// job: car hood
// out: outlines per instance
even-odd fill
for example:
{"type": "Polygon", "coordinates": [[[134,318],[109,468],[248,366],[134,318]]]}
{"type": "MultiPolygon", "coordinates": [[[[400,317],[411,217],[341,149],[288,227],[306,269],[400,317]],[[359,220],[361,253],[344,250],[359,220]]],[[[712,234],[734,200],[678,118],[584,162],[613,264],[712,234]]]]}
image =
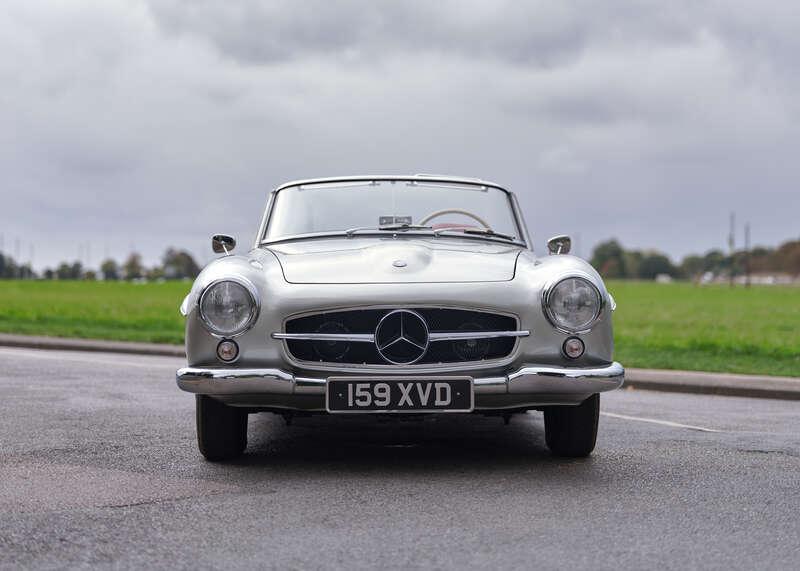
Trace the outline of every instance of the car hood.
{"type": "Polygon", "coordinates": [[[465,239],[437,238],[388,237],[384,238],[343,238],[294,241],[268,247],[279,260],[286,281],[290,283],[319,284],[482,282],[492,282],[513,280],[517,258],[522,251],[521,247],[465,239]]]}

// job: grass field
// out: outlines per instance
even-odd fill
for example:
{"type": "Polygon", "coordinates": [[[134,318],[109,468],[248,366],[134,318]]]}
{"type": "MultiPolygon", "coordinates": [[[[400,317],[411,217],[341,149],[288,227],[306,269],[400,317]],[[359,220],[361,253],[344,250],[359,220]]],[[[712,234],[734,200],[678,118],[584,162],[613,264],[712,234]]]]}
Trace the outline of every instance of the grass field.
{"type": "MultiPolygon", "coordinates": [[[[800,376],[800,288],[774,287],[730,288],[726,286],[696,286],[684,283],[662,284],[635,282],[612,282],[607,285],[618,303],[615,320],[616,359],[629,367],[679,369],[800,376]]],[[[103,339],[181,343],[183,336],[183,320],[177,307],[191,286],[187,281],[146,284],[87,282],[38,282],[0,281],[0,332],[103,339]]]]}
{"type": "Polygon", "coordinates": [[[771,286],[731,288],[725,285],[701,286],[685,283],[662,284],[635,282],[610,282],[607,286],[619,304],[615,316],[615,358],[630,367],[696,370],[800,376],[800,288],[771,286]]]}
{"type": "Polygon", "coordinates": [[[67,337],[171,343],[182,344],[184,319],[179,313],[179,305],[191,287],[190,282],[172,282],[141,284],[121,282],[44,281],[0,281],[0,332],[67,337]]]}

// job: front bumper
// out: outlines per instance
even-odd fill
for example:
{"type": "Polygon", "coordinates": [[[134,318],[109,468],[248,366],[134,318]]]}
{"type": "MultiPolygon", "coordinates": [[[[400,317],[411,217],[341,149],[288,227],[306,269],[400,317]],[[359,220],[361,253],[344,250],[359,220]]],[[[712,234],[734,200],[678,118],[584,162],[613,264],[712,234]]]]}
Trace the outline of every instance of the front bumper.
{"type": "MultiPolygon", "coordinates": [[[[589,368],[574,368],[547,366],[525,366],[504,376],[474,378],[475,409],[482,410],[520,408],[559,404],[578,404],[592,394],[620,388],[624,381],[624,369],[617,361],[605,366],[589,368]]],[[[211,396],[231,405],[239,406],[316,411],[325,410],[325,395],[327,379],[297,376],[279,369],[200,368],[188,367],[177,371],[177,384],[183,391],[211,396]]],[[[411,378],[415,375],[398,376],[398,380],[411,378]]]]}

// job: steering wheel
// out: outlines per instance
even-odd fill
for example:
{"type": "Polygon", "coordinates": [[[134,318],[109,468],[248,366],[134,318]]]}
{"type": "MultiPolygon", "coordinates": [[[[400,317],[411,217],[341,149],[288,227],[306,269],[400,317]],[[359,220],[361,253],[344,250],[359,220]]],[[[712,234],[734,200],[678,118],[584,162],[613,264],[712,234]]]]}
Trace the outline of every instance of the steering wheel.
{"type": "Polygon", "coordinates": [[[438,217],[448,214],[458,214],[466,216],[474,220],[483,226],[486,230],[491,230],[491,228],[487,222],[481,217],[466,210],[452,208],[454,209],[445,209],[433,212],[423,218],[419,223],[421,225],[427,225],[432,220],[438,217]]]}

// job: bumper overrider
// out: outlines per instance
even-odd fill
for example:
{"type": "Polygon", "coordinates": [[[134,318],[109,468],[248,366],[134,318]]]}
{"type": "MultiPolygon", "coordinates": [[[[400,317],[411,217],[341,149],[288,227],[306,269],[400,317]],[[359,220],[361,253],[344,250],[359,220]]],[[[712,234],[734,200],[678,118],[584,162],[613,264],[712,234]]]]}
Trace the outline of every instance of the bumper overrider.
{"type": "MultiPolygon", "coordinates": [[[[474,377],[473,382],[476,410],[508,409],[560,404],[578,404],[592,394],[617,389],[624,383],[624,368],[617,361],[607,365],[588,368],[576,368],[552,366],[526,366],[502,376],[474,377]]],[[[187,367],[178,370],[176,376],[178,387],[187,392],[211,396],[228,404],[237,406],[324,411],[327,379],[298,376],[280,369],[214,368],[187,367]]],[[[414,375],[397,375],[398,380],[414,379],[414,375]]]]}

